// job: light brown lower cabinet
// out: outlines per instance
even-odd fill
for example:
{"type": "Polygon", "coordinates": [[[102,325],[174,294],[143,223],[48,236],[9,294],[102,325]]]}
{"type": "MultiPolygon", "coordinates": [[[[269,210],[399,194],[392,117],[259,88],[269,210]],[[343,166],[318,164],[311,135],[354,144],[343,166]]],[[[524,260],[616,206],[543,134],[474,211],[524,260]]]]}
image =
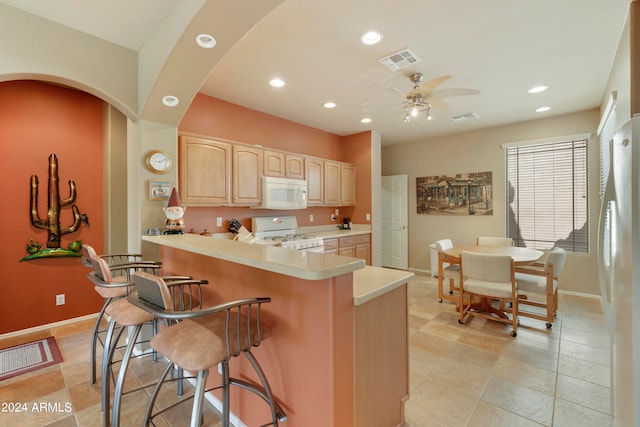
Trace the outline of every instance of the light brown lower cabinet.
{"type": "Polygon", "coordinates": [[[360,427],[401,425],[404,418],[404,404],[409,396],[408,312],[407,283],[399,287],[355,308],[355,426],[360,427]]]}
{"type": "Polygon", "coordinates": [[[359,235],[336,238],[324,239],[324,253],[329,254],[334,254],[358,258],[365,260],[366,265],[370,265],[370,234],[359,235]]]}
{"type": "Polygon", "coordinates": [[[329,239],[323,239],[324,247],[324,253],[327,254],[337,254],[338,248],[338,239],[336,238],[331,238],[329,239]]]}

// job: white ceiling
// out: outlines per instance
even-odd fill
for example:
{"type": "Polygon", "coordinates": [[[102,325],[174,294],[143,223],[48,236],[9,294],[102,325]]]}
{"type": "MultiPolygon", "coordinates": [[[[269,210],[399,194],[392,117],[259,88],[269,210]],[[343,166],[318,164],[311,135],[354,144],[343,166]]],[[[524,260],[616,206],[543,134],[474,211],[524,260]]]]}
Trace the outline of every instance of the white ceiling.
{"type": "MultiPolygon", "coordinates": [[[[372,129],[381,132],[383,144],[409,142],[442,135],[584,110],[599,106],[630,0],[540,0],[530,1],[498,0],[403,0],[399,2],[384,0],[286,0],[251,31],[218,62],[201,89],[202,93],[340,135],[346,135],[372,129]],[[403,96],[413,87],[407,76],[413,72],[422,72],[427,80],[444,75],[453,76],[439,88],[465,88],[480,91],[478,95],[445,98],[446,108],[433,108],[431,122],[404,123],[403,96]],[[392,73],[380,63],[379,59],[409,47],[422,61],[392,73]],[[374,46],[365,46],[358,40],[363,33],[374,28],[383,34],[382,42],[374,46]],[[450,117],[475,112],[479,119],[455,123],[450,117]],[[285,88],[273,89],[267,82],[275,76],[287,81],[285,88]],[[534,95],[528,94],[527,89],[540,84],[550,86],[547,91],[534,95]],[[338,103],[336,108],[327,111],[322,105],[327,101],[338,103]],[[547,113],[536,113],[535,109],[542,106],[552,107],[547,113]],[[359,123],[362,117],[372,118],[370,125],[359,123]]],[[[4,3],[137,51],[180,2],[187,0],[0,0],[4,3]]]]}

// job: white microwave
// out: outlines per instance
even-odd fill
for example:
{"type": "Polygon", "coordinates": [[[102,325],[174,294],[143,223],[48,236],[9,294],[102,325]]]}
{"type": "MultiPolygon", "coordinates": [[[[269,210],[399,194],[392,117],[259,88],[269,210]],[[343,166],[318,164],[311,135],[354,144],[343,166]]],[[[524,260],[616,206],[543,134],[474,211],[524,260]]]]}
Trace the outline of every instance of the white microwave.
{"type": "Polygon", "coordinates": [[[307,206],[307,181],[305,180],[271,177],[262,177],[262,201],[261,205],[255,208],[282,210],[305,209],[307,206]]]}

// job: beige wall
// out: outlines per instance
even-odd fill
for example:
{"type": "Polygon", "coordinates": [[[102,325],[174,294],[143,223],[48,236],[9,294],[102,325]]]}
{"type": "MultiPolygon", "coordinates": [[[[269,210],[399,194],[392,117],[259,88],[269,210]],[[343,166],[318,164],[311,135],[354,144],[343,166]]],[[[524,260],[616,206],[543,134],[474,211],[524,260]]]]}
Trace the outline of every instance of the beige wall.
{"type": "Polygon", "coordinates": [[[505,158],[500,144],[514,142],[548,138],[585,133],[593,133],[589,145],[590,241],[591,253],[587,255],[568,255],[560,286],[561,290],[599,295],[596,261],[596,236],[599,204],[598,193],[598,144],[596,133],[599,117],[599,109],[595,109],[572,114],[457,134],[408,144],[382,146],[382,175],[409,174],[409,269],[430,271],[429,244],[444,238],[451,238],[455,244],[473,244],[478,235],[505,236],[505,158]],[[416,177],[450,174],[489,171],[493,172],[494,212],[491,216],[462,217],[416,214],[416,177]]]}

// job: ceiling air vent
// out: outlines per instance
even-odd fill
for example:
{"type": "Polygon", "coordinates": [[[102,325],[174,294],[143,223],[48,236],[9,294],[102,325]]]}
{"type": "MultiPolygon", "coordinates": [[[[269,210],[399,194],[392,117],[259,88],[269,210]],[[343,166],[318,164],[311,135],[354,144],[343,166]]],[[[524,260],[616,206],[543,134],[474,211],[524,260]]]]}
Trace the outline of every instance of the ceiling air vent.
{"type": "Polygon", "coordinates": [[[392,71],[398,70],[419,62],[422,61],[408,48],[402,50],[392,54],[379,60],[385,66],[392,71]]]}
{"type": "Polygon", "coordinates": [[[452,121],[457,122],[461,122],[476,119],[480,118],[478,114],[474,112],[471,113],[463,114],[464,115],[453,116],[451,117],[452,121]]]}

